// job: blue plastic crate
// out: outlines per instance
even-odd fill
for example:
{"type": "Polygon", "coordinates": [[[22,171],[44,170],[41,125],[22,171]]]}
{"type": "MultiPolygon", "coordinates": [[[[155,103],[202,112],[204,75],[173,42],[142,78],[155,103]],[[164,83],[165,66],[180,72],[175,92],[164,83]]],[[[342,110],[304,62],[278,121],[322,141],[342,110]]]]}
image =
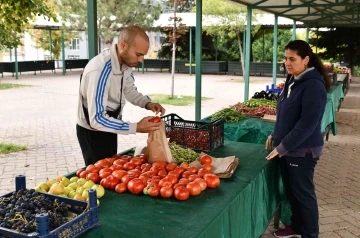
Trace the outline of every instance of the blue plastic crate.
{"type": "MultiPolygon", "coordinates": [[[[0,237],[12,238],[25,237],[53,238],[57,237],[62,238],[66,238],[75,237],[91,229],[100,225],[99,220],[99,208],[97,202],[96,191],[90,188],[89,193],[89,203],[59,196],[38,192],[53,200],[57,199],[61,202],[63,202],[71,206],[69,210],[77,215],[75,218],[54,230],[50,231],[49,228],[49,218],[47,214],[40,214],[36,215],[37,231],[32,233],[27,234],[19,232],[13,230],[0,227],[0,237]],[[89,208],[84,212],[83,212],[85,208],[89,208]]],[[[16,192],[22,189],[26,189],[26,177],[21,175],[17,175],[15,179],[16,185],[16,192]]],[[[12,194],[11,192],[0,197],[10,197],[12,194]]]]}
{"type": "Polygon", "coordinates": [[[269,88],[269,85],[266,85],[266,92],[270,92],[281,93],[282,91],[282,89],[278,89],[274,87],[274,84],[271,84],[271,88],[269,88]]]}

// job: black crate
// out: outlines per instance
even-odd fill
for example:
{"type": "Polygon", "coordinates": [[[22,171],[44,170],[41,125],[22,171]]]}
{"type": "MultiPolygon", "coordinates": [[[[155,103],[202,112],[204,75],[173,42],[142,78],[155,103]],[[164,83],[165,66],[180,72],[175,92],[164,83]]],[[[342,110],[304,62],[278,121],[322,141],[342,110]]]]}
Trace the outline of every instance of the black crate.
{"type": "Polygon", "coordinates": [[[220,119],[210,122],[203,122],[191,121],[185,120],[175,114],[170,114],[162,117],[165,123],[166,134],[170,141],[187,148],[197,151],[211,152],[211,151],[224,144],[224,120],[220,119]]]}

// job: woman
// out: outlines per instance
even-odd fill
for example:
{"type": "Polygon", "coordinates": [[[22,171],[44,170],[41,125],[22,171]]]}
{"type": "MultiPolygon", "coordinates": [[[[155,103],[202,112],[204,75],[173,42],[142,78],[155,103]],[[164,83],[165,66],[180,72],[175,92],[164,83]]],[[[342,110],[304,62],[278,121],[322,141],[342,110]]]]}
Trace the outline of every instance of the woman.
{"type": "Polygon", "coordinates": [[[282,177],[286,194],[291,206],[292,213],[291,224],[284,229],[276,231],[274,235],[278,237],[288,238],[292,237],[313,238],[318,237],[319,229],[318,221],[319,219],[317,202],[313,180],[314,173],[314,169],[320,156],[322,155],[324,142],[321,130],[321,122],[327,99],[327,92],[330,88],[332,83],[321,61],[317,55],[313,53],[308,43],[301,40],[296,40],[290,42],[285,48],[285,66],[288,72],[288,76],[285,83],[285,86],[279,98],[277,108],[277,118],[274,131],[268,138],[266,145],[266,149],[271,149],[273,141],[275,148],[266,158],[269,160],[279,157],[282,177]]]}

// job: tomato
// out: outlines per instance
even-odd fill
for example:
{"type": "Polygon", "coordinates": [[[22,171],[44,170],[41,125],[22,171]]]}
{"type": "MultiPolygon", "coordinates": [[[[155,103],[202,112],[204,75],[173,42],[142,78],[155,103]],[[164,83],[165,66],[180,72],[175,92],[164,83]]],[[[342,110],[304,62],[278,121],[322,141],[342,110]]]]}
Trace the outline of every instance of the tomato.
{"type": "Polygon", "coordinates": [[[115,160],[115,158],[111,158],[113,157],[109,158],[105,158],[104,160],[109,161],[111,165],[112,165],[115,160]]]}
{"type": "Polygon", "coordinates": [[[194,182],[199,184],[201,188],[201,191],[203,191],[207,188],[207,184],[205,180],[201,178],[198,178],[194,180],[194,182]]]}
{"type": "Polygon", "coordinates": [[[190,194],[188,189],[187,188],[183,186],[178,186],[180,187],[175,188],[174,193],[175,198],[178,200],[186,200],[188,199],[190,194]]]}
{"type": "Polygon", "coordinates": [[[172,184],[172,185],[177,183],[178,181],[178,177],[176,175],[168,174],[165,178],[169,180],[172,184]]]}
{"type": "Polygon", "coordinates": [[[147,163],[147,158],[145,154],[138,154],[140,155],[136,155],[135,157],[140,159],[141,160],[141,164],[147,163]]]}
{"type": "Polygon", "coordinates": [[[76,176],[80,178],[80,173],[86,170],[82,169],[79,169],[78,171],[77,169],[76,176]]]}
{"type": "Polygon", "coordinates": [[[101,179],[100,184],[102,186],[105,188],[107,188],[106,184],[105,186],[106,180],[106,178],[102,178],[104,179],[101,179]]]}
{"type": "Polygon", "coordinates": [[[153,163],[152,166],[153,167],[158,167],[165,168],[167,164],[165,161],[157,161],[153,163]]]}
{"type": "Polygon", "coordinates": [[[150,119],[149,118],[149,122],[157,123],[161,122],[161,118],[157,116],[154,117],[150,119]]]}
{"type": "Polygon", "coordinates": [[[158,172],[158,176],[160,176],[161,178],[165,178],[163,177],[167,176],[167,171],[164,169],[163,169],[158,172]]]}
{"type": "Polygon", "coordinates": [[[109,161],[104,159],[102,160],[97,161],[94,165],[101,168],[107,168],[111,166],[113,164],[109,161]]]}
{"type": "Polygon", "coordinates": [[[172,185],[173,185],[171,181],[165,178],[161,179],[159,182],[159,186],[162,187],[172,187],[172,185]]]}
{"type": "Polygon", "coordinates": [[[134,166],[142,165],[142,162],[140,158],[133,158],[133,160],[132,158],[130,162],[134,164],[136,165],[134,166]]]}
{"type": "Polygon", "coordinates": [[[145,176],[145,173],[148,177],[149,178],[150,178],[156,175],[155,172],[151,171],[148,171],[143,173],[145,176]]]}
{"type": "Polygon", "coordinates": [[[151,182],[156,183],[154,184],[158,184],[160,182],[161,178],[160,176],[154,176],[151,178],[151,182]]]}
{"type": "Polygon", "coordinates": [[[212,165],[206,164],[205,163],[202,167],[203,169],[209,172],[212,172],[212,165]]]}
{"type": "Polygon", "coordinates": [[[100,173],[98,172],[102,169],[98,167],[95,167],[97,166],[90,164],[92,165],[89,165],[87,166],[85,171],[89,172],[90,173],[100,173]]]}
{"type": "Polygon", "coordinates": [[[175,176],[178,180],[180,176],[180,174],[178,174],[178,173],[174,171],[171,171],[167,174],[170,175],[175,176]]]}
{"type": "Polygon", "coordinates": [[[142,180],[138,178],[135,178],[130,181],[129,182],[127,185],[128,190],[132,193],[134,194],[138,194],[142,192],[146,185],[143,181],[144,180],[142,180]]]}
{"type": "Polygon", "coordinates": [[[194,182],[191,182],[187,184],[186,187],[188,189],[191,196],[196,196],[200,194],[202,190],[201,189],[200,185],[199,184],[194,182]]]}
{"type": "Polygon", "coordinates": [[[132,175],[127,175],[129,174],[126,175],[121,178],[121,182],[127,184],[133,179],[136,178],[132,175]]]}
{"type": "Polygon", "coordinates": [[[220,185],[220,181],[219,177],[213,174],[207,174],[203,176],[205,177],[204,178],[207,184],[207,187],[211,188],[215,188],[220,185]]]}
{"type": "Polygon", "coordinates": [[[86,176],[87,176],[89,172],[85,171],[82,171],[79,176],[81,178],[85,178],[86,180],[86,176]]]}
{"type": "Polygon", "coordinates": [[[118,170],[122,170],[123,168],[123,166],[121,165],[116,165],[114,164],[108,168],[112,169],[113,171],[118,170]]]}
{"type": "Polygon", "coordinates": [[[111,175],[107,177],[106,180],[107,181],[111,184],[114,184],[113,189],[114,189],[117,184],[120,183],[120,179],[119,179],[112,175],[111,175]]]}
{"type": "Polygon", "coordinates": [[[166,165],[166,170],[169,172],[175,170],[177,168],[177,164],[175,163],[170,163],[166,165]]]}
{"type": "Polygon", "coordinates": [[[131,169],[133,170],[129,170],[127,173],[131,175],[132,175],[137,178],[141,175],[141,171],[138,169],[131,169]]]}
{"type": "Polygon", "coordinates": [[[145,187],[143,191],[145,195],[146,194],[149,195],[153,197],[155,197],[159,196],[160,192],[160,186],[158,185],[150,185],[146,187],[145,187]]]}
{"type": "Polygon", "coordinates": [[[188,166],[187,171],[189,171],[193,174],[195,174],[199,171],[198,170],[196,167],[192,166],[190,167],[189,168],[188,166]]]}
{"type": "Polygon", "coordinates": [[[171,187],[162,187],[160,190],[160,195],[164,198],[168,198],[172,197],[173,193],[173,188],[171,187]]]}
{"type": "Polygon", "coordinates": [[[173,188],[173,189],[177,189],[176,188],[181,186],[183,187],[186,187],[186,184],[182,184],[178,183],[174,185],[173,188]]]}
{"type": "Polygon", "coordinates": [[[135,169],[136,165],[131,162],[128,162],[123,165],[123,169],[128,170],[130,170],[135,169]]]}
{"type": "Polygon", "coordinates": [[[188,178],[190,182],[194,181],[195,179],[200,178],[200,176],[196,174],[193,174],[188,177],[188,178]]]}
{"type": "Polygon", "coordinates": [[[174,173],[175,171],[178,175],[179,173],[179,177],[186,169],[182,167],[178,167],[176,169],[175,167],[174,173]]]}
{"type": "Polygon", "coordinates": [[[203,175],[210,174],[210,172],[206,170],[202,169],[199,169],[198,173],[197,173],[201,178],[205,176],[203,175]]]}
{"type": "Polygon", "coordinates": [[[121,180],[122,178],[123,177],[128,174],[125,170],[116,170],[112,172],[112,175],[117,178],[121,180]]]}
{"type": "Polygon", "coordinates": [[[195,174],[190,171],[186,171],[182,173],[182,178],[188,178],[190,175],[195,174]]]}
{"type": "Polygon", "coordinates": [[[104,173],[99,173],[100,180],[101,179],[105,178],[111,175],[113,173],[109,172],[102,172],[104,173]]]}
{"type": "Polygon", "coordinates": [[[185,185],[189,183],[190,182],[188,178],[181,178],[179,181],[180,184],[185,184],[185,185]]]}
{"type": "Polygon", "coordinates": [[[118,193],[122,193],[127,191],[127,185],[123,183],[120,183],[115,186],[115,191],[118,193]]]}
{"type": "Polygon", "coordinates": [[[186,169],[190,166],[189,165],[187,162],[183,162],[179,165],[182,167],[186,169]]]}
{"type": "Polygon", "coordinates": [[[151,168],[152,167],[151,164],[147,163],[145,163],[141,165],[141,170],[147,169],[148,172],[151,168]]]}
{"type": "Polygon", "coordinates": [[[86,179],[89,180],[93,181],[94,183],[98,183],[100,181],[100,177],[99,177],[98,173],[89,173],[88,175],[87,173],[86,179]]]}
{"type": "Polygon", "coordinates": [[[114,171],[112,169],[108,168],[104,168],[100,170],[99,173],[100,174],[104,172],[108,172],[112,173],[114,171]]]}
{"type": "Polygon", "coordinates": [[[112,158],[114,158],[116,160],[121,158],[121,156],[117,154],[113,155],[112,158]]]}
{"type": "Polygon", "coordinates": [[[126,159],[120,158],[122,159],[118,159],[113,162],[113,164],[118,165],[123,165],[128,162],[126,159]]]}
{"type": "Polygon", "coordinates": [[[149,179],[147,175],[143,174],[139,176],[139,179],[143,180],[145,184],[146,182],[147,184],[148,179],[149,179]]]}
{"type": "Polygon", "coordinates": [[[204,154],[206,155],[202,155],[200,159],[201,164],[203,165],[207,164],[205,165],[211,165],[212,163],[212,158],[208,155],[204,154]]]}

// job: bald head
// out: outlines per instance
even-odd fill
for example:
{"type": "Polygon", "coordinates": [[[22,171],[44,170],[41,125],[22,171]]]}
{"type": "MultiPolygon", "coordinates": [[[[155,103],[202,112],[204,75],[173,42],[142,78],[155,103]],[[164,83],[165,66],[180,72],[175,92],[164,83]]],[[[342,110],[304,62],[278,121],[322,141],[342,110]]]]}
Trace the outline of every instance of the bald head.
{"type": "Polygon", "coordinates": [[[125,42],[129,45],[127,46],[132,46],[132,45],[137,37],[141,37],[143,39],[147,42],[149,42],[149,39],[147,35],[143,29],[137,26],[129,26],[120,30],[119,36],[118,39],[118,43],[125,42]]]}

